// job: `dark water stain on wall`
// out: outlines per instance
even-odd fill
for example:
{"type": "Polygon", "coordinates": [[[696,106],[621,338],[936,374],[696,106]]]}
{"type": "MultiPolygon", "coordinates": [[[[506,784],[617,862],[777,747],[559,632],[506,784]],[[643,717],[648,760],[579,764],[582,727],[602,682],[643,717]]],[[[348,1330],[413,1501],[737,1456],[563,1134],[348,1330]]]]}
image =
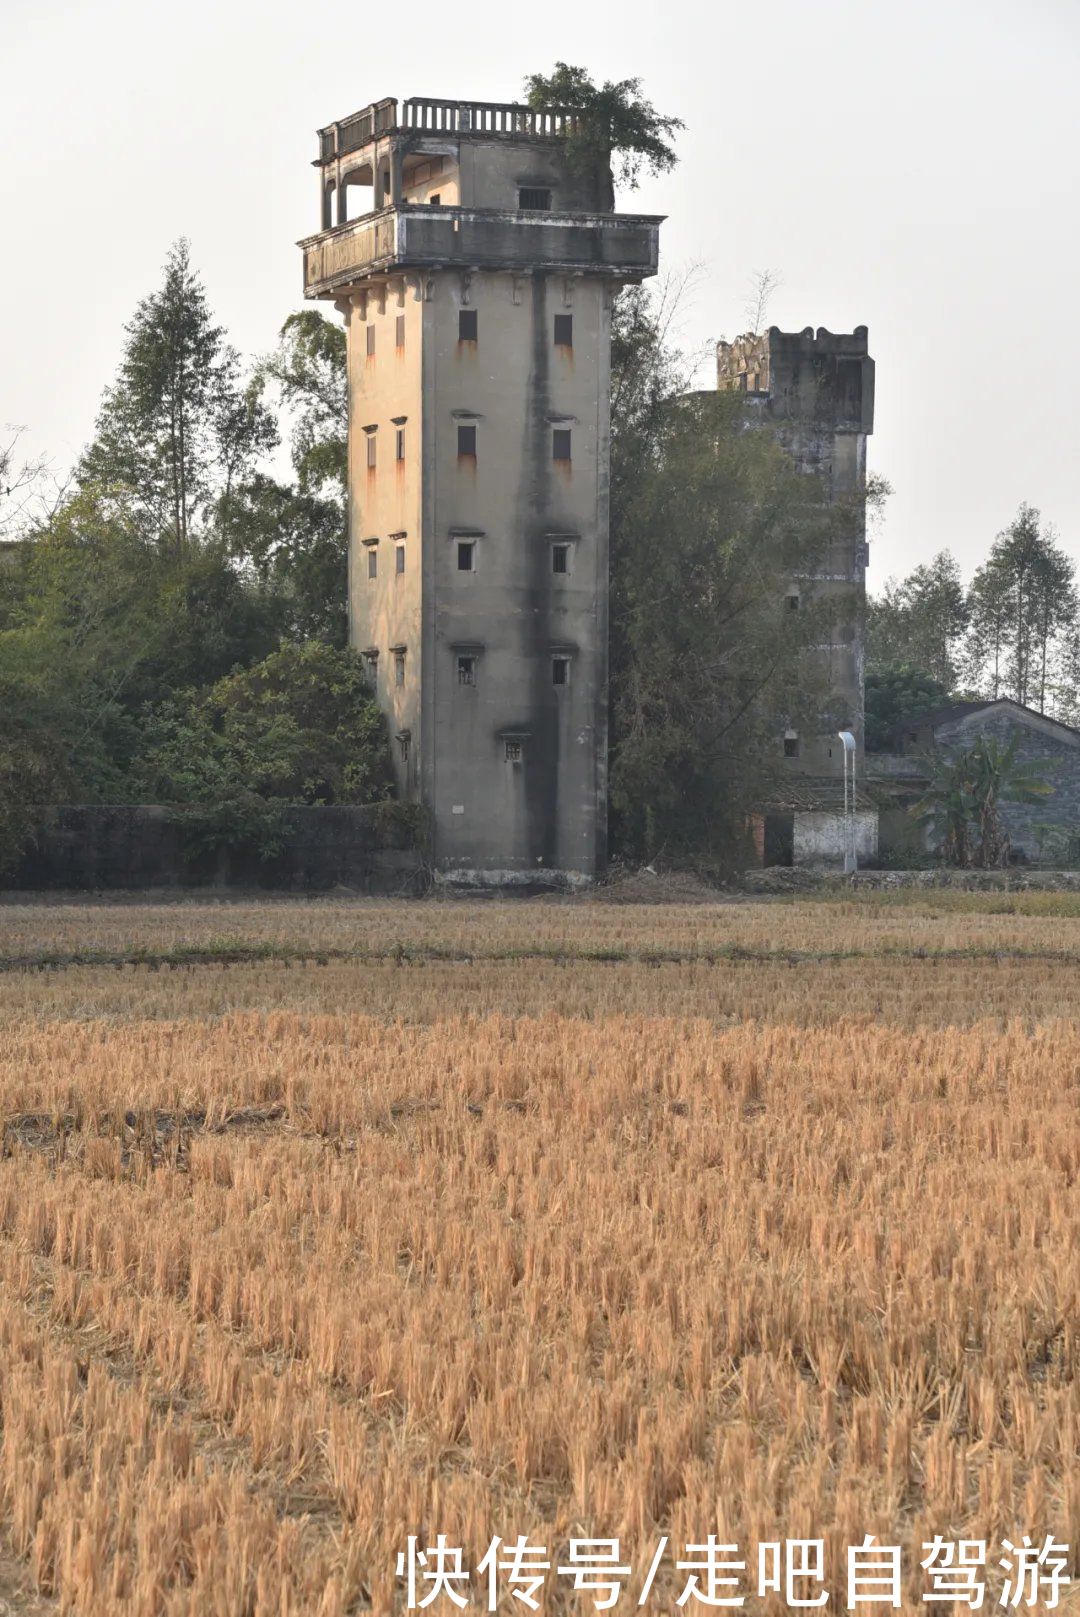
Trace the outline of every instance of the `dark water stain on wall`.
{"type": "Polygon", "coordinates": [[[526,586],[518,634],[520,655],[528,675],[529,710],[522,727],[530,730],[520,782],[526,796],[525,812],[529,863],[550,867],[558,864],[558,810],[560,765],[558,707],[551,680],[552,604],[549,555],[544,536],[551,524],[550,349],[548,338],[548,276],[539,270],[531,275],[532,348],[526,385],[527,401],[518,493],[519,529],[512,541],[524,547],[526,586]]]}

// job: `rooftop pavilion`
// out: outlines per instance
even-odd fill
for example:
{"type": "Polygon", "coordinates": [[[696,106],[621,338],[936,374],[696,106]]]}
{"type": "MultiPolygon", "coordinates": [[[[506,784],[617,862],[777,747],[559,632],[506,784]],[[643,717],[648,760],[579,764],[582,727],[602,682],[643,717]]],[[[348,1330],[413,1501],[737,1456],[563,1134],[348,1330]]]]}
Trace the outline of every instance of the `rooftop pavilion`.
{"type": "Polygon", "coordinates": [[[657,272],[659,217],[612,212],[610,170],[586,172],[567,162],[565,143],[583,115],[575,109],[425,98],[386,98],[318,131],[321,232],[303,241],[305,296],[334,298],[374,277],[406,269],[480,268],[604,275],[620,281],[638,281],[657,272]]]}

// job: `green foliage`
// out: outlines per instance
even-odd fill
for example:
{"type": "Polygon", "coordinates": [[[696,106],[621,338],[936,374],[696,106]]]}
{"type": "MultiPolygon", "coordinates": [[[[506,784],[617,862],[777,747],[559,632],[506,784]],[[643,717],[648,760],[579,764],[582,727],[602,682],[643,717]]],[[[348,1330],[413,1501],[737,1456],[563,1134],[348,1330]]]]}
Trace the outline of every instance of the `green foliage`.
{"type": "Polygon", "coordinates": [[[958,652],[970,613],[958,567],[950,553],[941,551],[927,564],[916,568],[903,580],[888,579],[881,596],[867,600],[866,661],[868,674],[882,672],[900,663],[919,669],[932,681],[947,689],[954,689],[959,673],[958,652]]]}
{"type": "MultiPolygon", "coordinates": [[[[273,365],[242,386],[237,356],[212,320],[185,242],[171,253],[161,288],[141,302],[129,326],[116,381],[105,395],[94,441],[82,459],[76,489],[28,528],[26,542],[0,566],[0,852],[22,847],[37,805],[63,797],[82,802],[138,801],[149,790],[148,759],[164,764],[166,739],[172,734],[172,788],[195,804],[209,840],[241,832],[264,849],[273,839],[274,801],[353,800],[378,749],[362,734],[351,774],[319,783],[313,761],[297,776],[305,744],[299,719],[217,719],[207,688],[268,657],[283,640],[325,642],[325,653],[345,642],[346,554],[344,519],[344,333],[318,316],[301,315],[286,323],[278,403],[292,410],[299,487],[284,486],[258,468],[257,459],[278,437],[264,394],[273,365]],[[215,781],[221,792],[221,824],[213,825],[209,806],[215,781]],[[179,755],[192,746],[187,778],[179,755]]],[[[288,665],[297,677],[334,676],[325,698],[333,708],[341,675],[304,646],[304,661],[288,665]]],[[[16,440],[11,438],[2,451],[13,486],[16,440]]],[[[382,765],[372,793],[386,790],[382,765]]]]}
{"type": "MultiPolygon", "coordinates": [[[[786,585],[798,559],[801,572],[855,516],[854,509],[830,505],[819,481],[799,475],[769,427],[755,428],[740,394],[689,395],[656,407],[651,386],[637,383],[630,392],[636,404],[616,431],[639,439],[642,452],[624,462],[613,490],[612,575],[612,735],[611,794],[615,849],[631,858],[694,857],[716,864],[738,857],[748,808],[781,777],[777,735],[787,723],[803,724],[825,696],[808,671],[807,648],[827,637],[828,610],[808,594],[797,615],[786,609],[786,585]]],[[[644,344],[654,341],[647,322],[640,328],[644,344]]]]}
{"type": "Polygon", "coordinates": [[[960,867],[994,868],[1007,862],[1010,845],[999,815],[1003,801],[1035,802],[1054,791],[1035,768],[1017,758],[1018,736],[1004,744],[986,735],[966,749],[945,751],[927,760],[929,782],[926,792],[910,812],[935,835],[944,861],[960,867]]]}
{"type": "Polygon", "coordinates": [[[969,671],[995,699],[1002,694],[1045,712],[1056,655],[1067,648],[1080,620],[1073,565],[1049,530],[1042,528],[1039,511],[1023,504],[1010,527],[997,536],[985,564],[974,574],[970,594],[971,635],[968,650],[969,671]]]}
{"type": "Polygon", "coordinates": [[[280,847],[281,811],[290,804],[365,804],[387,796],[392,788],[385,722],[373,698],[357,656],[313,642],[303,645],[285,645],[255,666],[220,679],[206,692],[191,691],[158,705],[144,720],[143,749],[131,776],[140,800],[173,804],[198,847],[246,843],[266,858],[280,847]]]}
{"type": "Polygon", "coordinates": [[[347,541],[345,496],[347,473],[347,396],[345,329],[311,309],[290,315],[281,328],[277,349],[256,366],[254,385],[260,397],[272,396],[290,421],[291,452],[297,486],[288,487],[262,474],[248,479],[232,502],[228,527],[233,551],[281,604],[280,632],[300,639],[315,637],[343,647],[347,637],[347,541]]]}
{"type": "Polygon", "coordinates": [[[290,315],[282,326],[276,350],[256,367],[255,382],[260,392],[272,384],[279,389],[282,402],[292,416],[292,459],[301,492],[307,494],[344,496],[347,468],[346,422],[347,411],[346,335],[343,327],[329,320],[317,310],[303,310],[290,315]]]}
{"type": "Polygon", "coordinates": [[[531,74],[525,80],[525,95],[530,106],[577,109],[581,114],[577,130],[565,137],[566,155],[571,167],[589,176],[606,194],[605,207],[614,208],[610,165],[616,160],[615,180],[631,190],[637,186],[643,166],[653,176],[672,170],[678,160],[669,139],[685,127],[680,119],[659,114],[648,100],[641,96],[641,81],[638,77],[596,85],[586,70],[558,61],[551,75],[531,74]]]}
{"type": "Polygon", "coordinates": [[[889,579],[881,595],[867,601],[867,673],[883,672],[896,663],[907,663],[954,692],[963,677],[973,694],[996,700],[1005,696],[1073,723],[1080,714],[1077,687],[1080,676],[1080,610],[1073,564],[1034,508],[1023,504],[1011,525],[999,534],[965,594],[955,559],[944,551],[900,581],[889,579]]]}
{"type": "Polygon", "coordinates": [[[908,717],[933,709],[948,701],[949,689],[921,668],[905,662],[880,665],[865,676],[865,744],[868,751],[888,751],[893,747],[894,735],[908,717]]]}
{"type": "Polygon", "coordinates": [[[52,696],[57,722],[70,707],[77,719],[59,727],[73,734],[70,773],[84,802],[109,798],[137,744],[137,714],[172,690],[216,679],[234,667],[266,655],[278,641],[277,614],[265,593],[247,583],[219,541],[178,549],[148,530],[138,501],[87,485],[78,491],[24,549],[0,606],[0,669],[16,663],[52,696]]]}
{"type": "Polygon", "coordinates": [[[0,848],[0,876],[7,874],[15,865],[34,830],[37,805],[62,800],[67,790],[66,745],[71,736],[58,730],[47,694],[9,657],[7,667],[0,663],[0,848]]]}
{"type": "Polygon", "coordinates": [[[280,483],[259,473],[250,479],[231,501],[228,521],[229,551],[240,576],[253,586],[264,602],[279,635],[298,640],[317,639],[342,648],[347,642],[347,539],[342,498],[331,495],[320,495],[280,483]]]}
{"type": "Polygon", "coordinates": [[[94,440],[81,459],[78,478],[82,484],[120,490],[138,508],[156,537],[166,536],[175,549],[183,549],[214,515],[217,501],[236,487],[259,454],[275,443],[277,427],[253,390],[242,387],[238,354],[225,342],[223,329],[213,324],[202,283],[191,265],[188,243],[180,240],[169,254],[162,287],[141,301],[126,329],[125,348],[115,383],[105,391],[94,440]]]}

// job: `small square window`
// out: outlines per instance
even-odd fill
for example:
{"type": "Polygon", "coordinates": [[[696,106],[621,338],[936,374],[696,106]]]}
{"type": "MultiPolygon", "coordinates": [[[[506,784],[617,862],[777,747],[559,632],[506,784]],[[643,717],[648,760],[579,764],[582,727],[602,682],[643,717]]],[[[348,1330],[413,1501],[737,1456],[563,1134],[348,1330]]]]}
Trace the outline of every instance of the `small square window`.
{"type": "Polygon", "coordinates": [[[366,326],[366,352],[369,357],[375,355],[375,347],[376,329],[373,323],[366,326]]]}
{"type": "Polygon", "coordinates": [[[457,571],[473,571],[475,563],[475,541],[457,541],[457,571]]]}
{"type": "Polygon", "coordinates": [[[395,455],[398,462],[404,461],[405,457],[405,433],[403,427],[397,427],[395,435],[395,455]]]}
{"type": "Polygon", "coordinates": [[[784,756],[788,758],[798,758],[800,754],[799,741],[797,736],[789,735],[784,738],[784,756]]]}
{"type": "Polygon", "coordinates": [[[400,349],[405,347],[405,315],[397,315],[395,322],[395,346],[400,349]]]}
{"type": "Polygon", "coordinates": [[[557,543],[552,546],[552,573],[565,575],[569,573],[570,546],[566,543],[557,543]]]}
{"type": "Polygon", "coordinates": [[[478,336],[478,312],[474,309],[460,309],[459,314],[459,328],[458,335],[459,341],[477,342],[478,336]]]}
{"type": "Polygon", "coordinates": [[[567,429],[555,429],[553,433],[552,446],[552,456],[555,461],[562,461],[569,462],[571,458],[571,431],[567,429]]]}
{"type": "Polygon", "coordinates": [[[519,191],[519,209],[526,211],[548,211],[551,207],[551,190],[547,188],[535,187],[521,187],[519,191]]]}
{"type": "Polygon", "coordinates": [[[403,686],[405,682],[405,666],[406,654],[404,650],[399,649],[394,651],[394,681],[396,686],[403,686]]]}
{"type": "Polygon", "coordinates": [[[395,548],[395,571],[398,576],[405,573],[405,544],[398,544],[395,548]]]}
{"type": "Polygon", "coordinates": [[[566,686],[569,682],[570,663],[569,658],[562,656],[557,656],[552,659],[552,684],[556,686],[566,686]]]}
{"type": "Polygon", "coordinates": [[[555,314],[554,319],[554,341],[557,346],[573,347],[573,316],[568,314],[555,314]]]}
{"type": "Polygon", "coordinates": [[[372,545],[367,552],[367,575],[369,580],[377,578],[377,549],[372,545]]]}
{"type": "Polygon", "coordinates": [[[428,205],[435,206],[439,206],[441,203],[441,193],[432,193],[428,199],[428,205]]]}
{"type": "Polygon", "coordinates": [[[457,658],[458,685],[469,686],[476,686],[477,660],[475,656],[469,655],[464,655],[457,658]]]}
{"type": "Polygon", "coordinates": [[[366,444],[366,462],[369,469],[375,468],[376,464],[376,435],[372,432],[367,435],[366,444]]]}
{"type": "Polygon", "coordinates": [[[505,743],[505,760],[510,763],[520,763],[522,759],[522,743],[517,740],[507,740],[505,743]]]}
{"type": "Polygon", "coordinates": [[[477,451],[477,431],[475,425],[459,425],[457,431],[457,451],[459,456],[467,456],[475,458],[477,451]]]}
{"type": "Polygon", "coordinates": [[[800,609],[800,597],[798,593],[793,592],[786,595],[786,606],[788,611],[795,612],[800,609]]]}

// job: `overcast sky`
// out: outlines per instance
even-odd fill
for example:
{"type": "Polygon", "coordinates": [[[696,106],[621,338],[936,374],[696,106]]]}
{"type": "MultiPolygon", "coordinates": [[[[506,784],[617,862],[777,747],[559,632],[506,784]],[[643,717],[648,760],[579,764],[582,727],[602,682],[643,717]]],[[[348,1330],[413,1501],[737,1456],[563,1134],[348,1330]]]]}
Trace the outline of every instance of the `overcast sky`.
{"type": "Polygon", "coordinates": [[[524,74],[565,58],[600,78],[639,75],[656,107],[686,120],[677,172],[620,198],[620,207],[667,214],[660,254],[669,271],[700,266],[683,325],[688,345],[740,332],[752,274],[768,268],[781,277],[768,317],[783,328],[868,326],[877,369],[877,415],[870,462],[896,489],[872,549],[871,588],[949,545],[968,573],[1022,500],[1038,505],[1080,562],[1078,266],[1080,0],[737,0],[595,3],[548,8],[482,0],[465,7],[272,0],[80,0],[4,0],[0,73],[0,196],[5,227],[0,262],[0,423],[27,424],[27,443],[69,464],[90,434],[99,393],[115,371],[125,319],[156,282],[171,241],[187,234],[217,316],[246,355],[268,349],[285,315],[301,302],[299,238],[318,229],[314,129],[385,95],[517,100],[524,74]]]}

